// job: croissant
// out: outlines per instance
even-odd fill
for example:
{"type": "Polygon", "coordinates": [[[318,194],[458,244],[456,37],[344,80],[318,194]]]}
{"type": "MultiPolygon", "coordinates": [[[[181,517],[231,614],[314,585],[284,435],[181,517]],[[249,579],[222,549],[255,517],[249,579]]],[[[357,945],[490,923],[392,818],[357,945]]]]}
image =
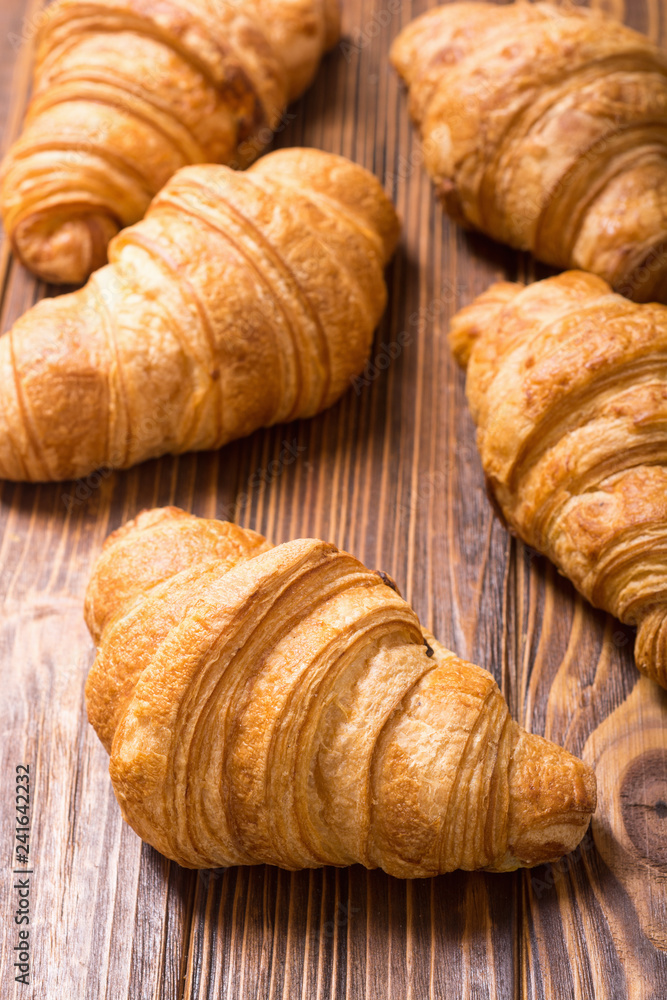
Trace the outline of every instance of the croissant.
{"type": "Polygon", "coordinates": [[[83,290],[37,303],[0,341],[0,477],[18,480],[54,480],[81,477],[100,467],[122,468],[165,453],[214,448],[260,427],[313,414],[333,404],[363,367],[387,296],[382,271],[397,242],[399,226],[395,211],[374,176],[346,159],[314,150],[288,149],[267,155],[244,173],[222,166],[200,165],[179,170],[153,202],[144,220],[115,237],[110,247],[110,264],[94,273],[83,290]]]}
{"type": "Polygon", "coordinates": [[[232,524],[196,518],[174,507],[144,512],[109,537],[94,569],[86,594],[86,620],[99,652],[85,685],[89,719],[110,755],[110,775],[124,817],[144,840],[188,868],[268,863],[290,869],[359,863],[401,877],[421,877],[460,868],[505,871],[554,859],[577,846],[595,806],[595,778],[587,764],[514,723],[492,675],[447,651],[421,628],[417,617],[384,574],[371,572],[351,556],[320,540],[302,539],[271,547],[261,536],[232,524]]]}
{"type": "Polygon", "coordinates": [[[581,268],[602,276],[625,295],[643,301],[667,297],[667,57],[645,37],[600,12],[567,5],[517,2],[503,5],[463,1],[436,8],[413,21],[394,41],[390,58],[409,88],[411,115],[422,133],[424,162],[448,213],[456,220],[560,268],[581,268]]]}
{"type": "Polygon", "coordinates": [[[568,272],[526,287],[511,283],[496,284],[453,318],[450,336],[456,358],[467,368],[466,391],[476,428],[479,449],[489,488],[511,530],[550,559],[590,602],[638,629],[634,656],[640,671],[667,688],[667,340],[667,307],[656,304],[637,305],[612,292],[605,280],[582,272],[568,272]]]}
{"type": "Polygon", "coordinates": [[[301,94],[311,82],[323,53],[339,38],[339,0],[112,0],[57,0],[46,12],[38,39],[33,95],[22,135],[7,153],[0,177],[0,211],[14,251],[26,266],[46,281],[80,283],[106,262],[107,244],[118,231],[142,218],[151,200],[177,170],[185,165],[209,162],[246,167],[283,126],[286,103],[301,94]]]}

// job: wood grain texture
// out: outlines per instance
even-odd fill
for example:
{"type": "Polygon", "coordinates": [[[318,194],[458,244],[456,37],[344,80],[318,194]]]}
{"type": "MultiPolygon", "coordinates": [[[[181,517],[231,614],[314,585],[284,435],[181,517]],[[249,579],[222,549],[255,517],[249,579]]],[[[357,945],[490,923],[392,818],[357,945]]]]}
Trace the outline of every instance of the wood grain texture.
{"type": "MultiPolygon", "coordinates": [[[[215,453],[169,458],[79,484],[0,485],[1,833],[5,864],[0,883],[3,999],[84,997],[88,1000],[204,1000],[256,997],[262,1000],[417,1000],[458,996],[475,1000],[664,1000],[667,994],[667,696],[637,675],[632,663],[632,631],[588,607],[548,563],[508,537],[486,498],[461,376],[449,354],[445,337],[449,316],[500,276],[530,280],[548,273],[525,257],[452,227],[436,206],[407,114],[405,97],[386,61],[391,38],[429,3],[424,0],[345,0],[345,41],[326,59],[313,89],[292,109],[274,145],[309,145],[344,153],[382,177],[405,223],[403,242],[389,273],[390,306],[378,332],[364,384],[316,420],[264,431],[215,453]],[[233,518],[278,542],[304,535],[325,537],[393,576],[426,625],[446,644],[495,672],[518,720],[597,763],[600,807],[582,847],[562,863],[508,876],[458,873],[429,881],[403,882],[359,868],[291,873],[265,868],[193,873],[162,859],[123,825],[108,779],[106,755],[86,721],[82,688],[94,653],[82,620],[81,603],[90,567],[107,533],[144,507],[173,502],[199,515],[233,518]],[[14,984],[11,868],[14,767],[29,762],[33,776],[33,985],[14,984]],[[284,440],[293,445],[294,460],[279,462],[284,440]],[[268,470],[260,489],[248,485],[256,470],[268,470]]],[[[40,6],[37,0],[4,0],[0,12],[0,124],[6,144],[18,130],[29,86],[30,45],[40,6]]],[[[38,297],[51,293],[12,261],[3,242],[0,257],[3,330],[38,297]]],[[[666,9],[660,0],[608,0],[606,8],[667,43],[666,9]]]]}

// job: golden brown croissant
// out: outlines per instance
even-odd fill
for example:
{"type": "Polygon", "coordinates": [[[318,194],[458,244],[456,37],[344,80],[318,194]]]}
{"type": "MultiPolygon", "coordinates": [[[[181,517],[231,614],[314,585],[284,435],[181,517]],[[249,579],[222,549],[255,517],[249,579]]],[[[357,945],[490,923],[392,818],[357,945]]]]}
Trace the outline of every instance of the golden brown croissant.
{"type": "Polygon", "coordinates": [[[259,536],[229,523],[200,519],[172,507],[145,512],[110,536],[95,567],[86,598],[86,619],[99,651],[86,686],[89,718],[111,756],[110,774],[124,816],[142,838],[187,868],[268,863],[291,869],[358,863],[402,877],[427,876],[461,867],[503,871],[554,859],[577,846],[595,806],[595,778],[588,766],[559,747],[525,731],[512,721],[492,675],[447,651],[423,631],[413,611],[386,580],[331,544],[307,538],[272,547],[259,536]]]}
{"type": "Polygon", "coordinates": [[[290,149],[266,155],[245,173],[207,164],[180,170],[155,199],[145,219],[116,236],[110,247],[110,264],[94,273],[83,290],[37,303],[0,341],[0,477],[21,480],[51,480],[82,476],[102,466],[124,467],[161,454],[214,448],[263,426],[312,415],[336,401],[363,367],[387,296],[382,271],[392,253],[400,230],[395,212],[375,177],[344,158],[313,150],[290,149]]]}
{"type": "Polygon", "coordinates": [[[310,84],[323,53],[337,41],[339,33],[339,0],[145,0],[57,0],[46,12],[38,41],[33,95],[23,133],[4,160],[0,185],[0,209],[15,252],[30,269],[47,281],[78,283],[105,263],[109,239],[120,229],[141,219],[154,196],[179,167],[208,162],[247,166],[271,139],[288,103],[310,84]]]}
{"type": "Polygon", "coordinates": [[[540,2],[501,5],[465,1],[435,8],[412,22],[394,41],[390,59],[410,88],[410,111],[421,131],[425,164],[451,217],[558,267],[577,267],[601,275],[624,294],[642,301],[667,297],[667,56],[641,35],[600,12],[540,2]]]}
{"type": "Polygon", "coordinates": [[[635,658],[640,670],[667,688],[667,307],[656,304],[637,305],[612,292],[605,280],[582,272],[568,272],[528,286],[506,283],[496,285],[453,318],[450,337],[456,357],[467,369],[466,391],[477,429],[478,443],[487,482],[510,528],[530,545],[548,556],[590,602],[638,628],[635,658]]]}

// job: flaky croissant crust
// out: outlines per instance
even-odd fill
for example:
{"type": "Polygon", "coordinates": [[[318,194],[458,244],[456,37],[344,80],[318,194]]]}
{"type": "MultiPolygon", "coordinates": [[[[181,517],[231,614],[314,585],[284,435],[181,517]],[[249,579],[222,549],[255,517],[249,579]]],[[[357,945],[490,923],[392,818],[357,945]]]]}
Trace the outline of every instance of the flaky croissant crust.
{"type": "Polygon", "coordinates": [[[289,149],[268,154],[243,173],[222,166],[202,165],[179,171],[156,198],[143,221],[119,234],[110,245],[110,264],[95,273],[84,288],[75,293],[39,302],[0,341],[0,478],[53,480],[79,477],[101,467],[123,468],[162,454],[216,448],[259,427],[316,414],[339,398],[366,363],[374,329],[387,302],[383,273],[400,233],[396,214],[375,176],[344,158],[310,149],[289,149]]]}
{"type": "Polygon", "coordinates": [[[402,877],[427,876],[461,867],[507,870],[556,858],[579,843],[595,805],[595,782],[590,768],[560,748],[516,726],[490,673],[460,659],[423,632],[413,611],[381,576],[330,544],[308,538],[273,547],[253,532],[168,508],[145,512],[110,537],[94,570],[86,596],[86,619],[99,651],[85,687],[89,718],[111,756],[110,774],[124,817],[144,839],[186,867],[268,863],[291,869],[357,863],[402,877]]]}
{"type": "Polygon", "coordinates": [[[601,275],[625,295],[643,301],[667,296],[667,57],[645,37],[600,12],[542,2],[501,4],[462,2],[435,8],[413,21],[395,40],[390,58],[410,88],[410,111],[422,134],[425,163],[446,208],[454,218],[556,266],[581,268],[601,275]]]}
{"type": "Polygon", "coordinates": [[[119,230],[141,219],[150,201],[176,171],[186,165],[210,162],[246,167],[270,141],[288,102],[309,86],[324,51],[334,45],[339,35],[339,0],[143,0],[58,0],[48,8],[38,39],[33,94],[22,134],[6,155],[0,176],[0,209],[15,252],[27,266],[46,281],[80,283],[105,262],[108,241],[119,230]]]}
{"type": "Polygon", "coordinates": [[[603,279],[581,272],[568,272],[526,287],[510,283],[496,284],[452,320],[450,340],[458,360],[467,367],[466,389],[487,481],[510,527],[527,543],[548,556],[590,602],[639,627],[635,655],[640,670],[667,687],[667,307],[656,304],[637,305],[616,294],[603,279]]]}

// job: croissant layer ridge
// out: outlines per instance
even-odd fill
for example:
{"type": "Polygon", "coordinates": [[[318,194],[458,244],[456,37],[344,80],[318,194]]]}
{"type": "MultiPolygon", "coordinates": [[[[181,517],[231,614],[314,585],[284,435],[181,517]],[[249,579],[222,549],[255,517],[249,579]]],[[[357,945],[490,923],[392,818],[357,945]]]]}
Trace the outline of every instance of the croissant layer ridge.
{"type": "Polygon", "coordinates": [[[387,297],[383,271],[397,243],[400,222],[375,176],[343,157],[314,150],[293,148],[267,154],[244,173],[214,164],[179,169],[153,201],[144,219],[118,234],[110,244],[109,264],[95,272],[80,291],[38,302],[0,340],[0,478],[34,481],[76,479],[100,469],[125,468],[152,457],[214,448],[265,426],[311,416],[336,402],[363,368],[387,297]]]}
{"type": "Polygon", "coordinates": [[[574,270],[527,286],[505,282],[494,285],[453,318],[449,340],[460,363],[467,367],[466,392],[477,430],[477,439],[487,483],[510,529],[537,551],[545,554],[591,603],[637,629],[635,661],[642,672],[667,688],[667,307],[659,304],[636,304],[615,293],[602,278],[574,270]]]}
{"type": "Polygon", "coordinates": [[[91,0],[56,0],[43,15],[37,39],[33,91],[22,133],[5,156],[0,173],[0,211],[14,251],[26,266],[45,281],[79,284],[107,261],[107,246],[115,233],[142,218],[151,200],[178,169],[197,163],[222,163],[242,169],[250,164],[285,125],[285,107],[310,85],[323,54],[337,42],[340,29],[339,0],[91,0]]]}
{"type": "Polygon", "coordinates": [[[649,39],[600,11],[545,2],[520,3],[457,2],[431,9],[408,25],[393,42],[390,59],[408,87],[410,112],[421,133],[425,165],[446,210],[455,220],[560,268],[579,268],[599,274],[623,294],[638,301],[667,300],[667,57],[649,39]]]}
{"type": "Polygon", "coordinates": [[[564,750],[514,723],[490,673],[454,655],[423,630],[413,610],[385,580],[350,555],[319,539],[300,539],[273,546],[254,533],[228,523],[197,518],[173,507],[144,512],[109,537],[93,571],[86,598],[86,618],[98,652],[85,687],[89,718],[110,755],[110,776],[124,816],[141,837],[182,865],[193,868],[266,863],[292,869],[359,863],[401,877],[424,877],[459,868],[504,871],[556,859],[580,842],[595,806],[595,781],[591,768],[564,750]]]}

